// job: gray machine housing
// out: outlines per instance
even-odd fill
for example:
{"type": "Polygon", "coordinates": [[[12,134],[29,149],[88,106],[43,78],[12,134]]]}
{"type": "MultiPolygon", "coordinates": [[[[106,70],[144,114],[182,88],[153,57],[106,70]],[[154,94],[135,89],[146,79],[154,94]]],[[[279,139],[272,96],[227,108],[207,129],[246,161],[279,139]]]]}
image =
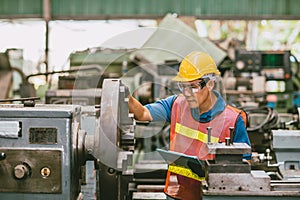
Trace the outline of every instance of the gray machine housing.
{"type": "Polygon", "coordinates": [[[33,107],[25,107],[22,105],[6,105],[0,105],[0,123],[2,128],[0,128],[0,152],[1,156],[0,165],[0,199],[77,199],[80,195],[80,181],[79,183],[80,166],[76,151],[77,135],[80,131],[79,122],[80,107],[71,105],[36,105],[33,107]]]}
{"type": "Polygon", "coordinates": [[[85,168],[86,161],[94,161],[94,168],[96,172],[96,198],[103,200],[110,199],[121,200],[130,199],[129,184],[133,176],[132,164],[134,145],[134,122],[128,108],[128,98],[123,84],[117,79],[106,79],[103,83],[103,88],[101,92],[101,102],[100,106],[65,105],[51,104],[38,105],[25,103],[21,104],[0,104],[0,199],[24,199],[79,200],[84,199],[84,192],[81,185],[83,178],[82,173],[85,168]]]}

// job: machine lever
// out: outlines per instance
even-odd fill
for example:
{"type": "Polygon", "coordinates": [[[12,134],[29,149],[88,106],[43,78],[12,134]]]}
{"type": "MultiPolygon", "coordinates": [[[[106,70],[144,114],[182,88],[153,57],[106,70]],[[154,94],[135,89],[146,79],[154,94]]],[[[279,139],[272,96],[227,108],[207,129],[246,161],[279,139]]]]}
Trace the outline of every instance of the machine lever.
{"type": "Polygon", "coordinates": [[[230,133],[230,144],[233,144],[234,131],[234,127],[229,127],[230,133]]]}
{"type": "Polygon", "coordinates": [[[208,130],[207,135],[207,139],[208,137],[207,144],[211,144],[211,133],[212,127],[207,127],[207,132],[208,130]]]}

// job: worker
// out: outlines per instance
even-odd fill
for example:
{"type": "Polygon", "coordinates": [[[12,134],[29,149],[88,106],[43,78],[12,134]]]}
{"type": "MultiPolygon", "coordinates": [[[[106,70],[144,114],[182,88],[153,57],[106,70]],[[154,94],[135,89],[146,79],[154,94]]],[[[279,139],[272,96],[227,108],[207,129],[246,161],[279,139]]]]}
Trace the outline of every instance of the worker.
{"type": "MultiPolygon", "coordinates": [[[[129,111],[134,114],[135,119],[141,121],[166,121],[170,122],[170,150],[198,157],[201,160],[212,159],[212,155],[208,154],[205,143],[207,143],[207,129],[211,126],[211,142],[225,142],[225,138],[230,136],[230,127],[234,127],[234,133],[233,142],[247,143],[250,146],[248,135],[246,129],[246,119],[243,111],[229,105],[227,105],[220,92],[216,89],[220,73],[214,61],[211,56],[203,52],[190,52],[182,61],[179,67],[179,71],[173,80],[178,82],[178,86],[181,92],[180,94],[171,96],[143,106],[140,102],[129,94],[129,111]]],[[[198,200],[202,198],[202,186],[201,181],[195,179],[179,173],[175,173],[169,169],[166,178],[166,182],[164,191],[168,199],[198,200]]],[[[243,158],[247,160],[251,160],[251,154],[244,154],[243,158]]]]}

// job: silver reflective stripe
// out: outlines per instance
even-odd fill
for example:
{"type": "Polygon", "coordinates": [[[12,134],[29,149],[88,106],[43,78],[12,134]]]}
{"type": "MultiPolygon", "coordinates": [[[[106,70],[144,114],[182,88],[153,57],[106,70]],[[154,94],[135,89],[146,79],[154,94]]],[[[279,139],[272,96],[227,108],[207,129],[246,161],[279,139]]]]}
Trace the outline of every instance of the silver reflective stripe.
{"type": "Polygon", "coordinates": [[[5,138],[18,138],[19,126],[19,122],[17,121],[0,121],[0,137],[5,138]]]}

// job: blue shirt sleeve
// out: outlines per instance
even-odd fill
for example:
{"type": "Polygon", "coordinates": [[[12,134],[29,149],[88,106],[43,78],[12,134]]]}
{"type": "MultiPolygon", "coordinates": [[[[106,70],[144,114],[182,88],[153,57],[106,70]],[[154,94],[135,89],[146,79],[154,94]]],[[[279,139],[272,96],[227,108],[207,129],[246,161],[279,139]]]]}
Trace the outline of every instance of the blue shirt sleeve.
{"type": "MultiPolygon", "coordinates": [[[[248,135],[246,128],[244,124],[244,121],[242,117],[240,116],[239,115],[236,125],[236,129],[235,134],[233,140],[233,142],[242,143],[246,143],[251,147],[250,141],[248,135]]],[[[244,153],[243,158],[247,160],[251,160],[251,154],[245,154],[244,153]]]]}
{"type": "Polygon", "coordinates": [[[177,95],[172,95],[174,96],[170,96],[164,99],[159,100],[153,103],[145,105],[145,106],[149,111],[152,117],[153,121],[165,121],[170,122],[171,116],[170,118],[172,105],[177,95]]]}

